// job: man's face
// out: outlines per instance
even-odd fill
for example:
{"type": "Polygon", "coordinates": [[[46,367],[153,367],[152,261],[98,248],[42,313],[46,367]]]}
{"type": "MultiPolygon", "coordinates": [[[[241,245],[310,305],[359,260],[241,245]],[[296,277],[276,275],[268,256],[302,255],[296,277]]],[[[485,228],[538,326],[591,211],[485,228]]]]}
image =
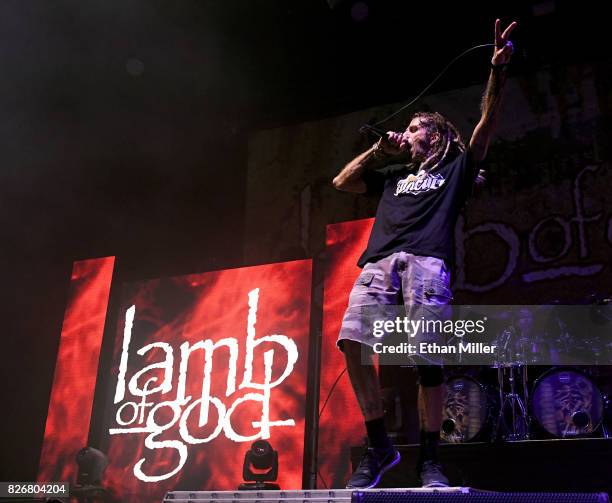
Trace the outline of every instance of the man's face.
{"type": "Polygon", "coordinates": [[[413,160],[421,162],[425,160],[429,154],[432,147],[439,138],[439,134],[435,132],[430,134],[422,124],[420,118],[413,118],[403,134],[403,138],[408,141],[411,157],[413,160]]]}

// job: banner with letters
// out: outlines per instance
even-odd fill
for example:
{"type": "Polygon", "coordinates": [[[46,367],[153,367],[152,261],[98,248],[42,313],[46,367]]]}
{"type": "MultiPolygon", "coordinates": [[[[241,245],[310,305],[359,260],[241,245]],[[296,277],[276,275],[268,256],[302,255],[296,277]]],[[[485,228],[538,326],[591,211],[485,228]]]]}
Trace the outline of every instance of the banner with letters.
{"type": "MultiPolygon", "coordinates": [[[[301,488],[302,480],[311,290],[311,260],[280,263],[129,283],[123,285],[116,328],[112,334],[112,363],[103,382],[98,383],[97,393],[106,395],[105,426],[100,448],[110,459],[102,484],[126,502],[160,501],[168,490],[236,490],[243,481],[243,461],[253,442],[259,439],[267,440],[278,453],[278,483],[283,488],[301,488]]],[[[64,456],[46,457],[41,474],[58,464],[74,466],[76,452],[87,440],[87,435],[64,456]]],[[[53,438],[61,444],[62,431],[53,431],[53,438]]],[[[95,383],[96,367],[90,371],[95,383]]],[[[84,377],[72,375],[72,380],[84,377]]]]}

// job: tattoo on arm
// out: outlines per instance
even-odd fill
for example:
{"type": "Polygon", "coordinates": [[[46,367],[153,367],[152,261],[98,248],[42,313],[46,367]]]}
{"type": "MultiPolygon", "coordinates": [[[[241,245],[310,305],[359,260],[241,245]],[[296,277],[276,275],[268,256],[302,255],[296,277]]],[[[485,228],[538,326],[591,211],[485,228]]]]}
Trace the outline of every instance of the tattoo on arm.
{"type": "Polygon", "coordinates": [[[483,117],[490,117],[493,113],[500,100],[502,90],[506,79],[505,70],[500,68],[498,69],[493,68],[491,72],[485,91],[482,98],[480,109],[483,117]]]}

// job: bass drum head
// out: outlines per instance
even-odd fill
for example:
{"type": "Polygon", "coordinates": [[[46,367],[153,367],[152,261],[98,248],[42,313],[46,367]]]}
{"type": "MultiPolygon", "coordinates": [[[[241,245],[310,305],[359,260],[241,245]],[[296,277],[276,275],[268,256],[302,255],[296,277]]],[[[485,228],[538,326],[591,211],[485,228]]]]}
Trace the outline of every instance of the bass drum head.
{"type": "Polygon", "coordinates": [[[487,395],[483,386],[470,376],[458,375],[448,379],[446,383],[446,395],[444,403],[441,437],[444,441],[451,443],[459,443],[471,441],[482,431],[488,419],[489,407],[487,395]]]}
{"type": "Polygon", "coordinates": [[[602,395],[591,379],[579,370],[566,368],[553,368],[548,371],[535,382],[532,398],[532,405],[533,413],[539,424],[552,435],[558,438],[565,438],[591,434],[602,422],[604,405],[602,395]]]}

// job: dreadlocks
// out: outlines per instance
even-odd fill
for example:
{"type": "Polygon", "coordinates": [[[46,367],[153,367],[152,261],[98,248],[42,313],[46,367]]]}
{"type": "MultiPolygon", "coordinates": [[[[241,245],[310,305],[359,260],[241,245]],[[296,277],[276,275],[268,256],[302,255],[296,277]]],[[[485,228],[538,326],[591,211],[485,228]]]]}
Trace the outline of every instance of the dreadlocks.
{"type": "Polygon", "coordinates": [[[465,151],[465,146],[456,127],[442,115],[436,112],[419,112],[414,114],[412,118],[419,118],[421,125],[425,127],[429,134],[436,132],[440,135],[441,140],[433,148],[426,160],[422,162],[419,168],[424,169],[431,165],[429,171],[435,170],[438,166],[446,160],[450,153],[453,156],[465,151]]]}

